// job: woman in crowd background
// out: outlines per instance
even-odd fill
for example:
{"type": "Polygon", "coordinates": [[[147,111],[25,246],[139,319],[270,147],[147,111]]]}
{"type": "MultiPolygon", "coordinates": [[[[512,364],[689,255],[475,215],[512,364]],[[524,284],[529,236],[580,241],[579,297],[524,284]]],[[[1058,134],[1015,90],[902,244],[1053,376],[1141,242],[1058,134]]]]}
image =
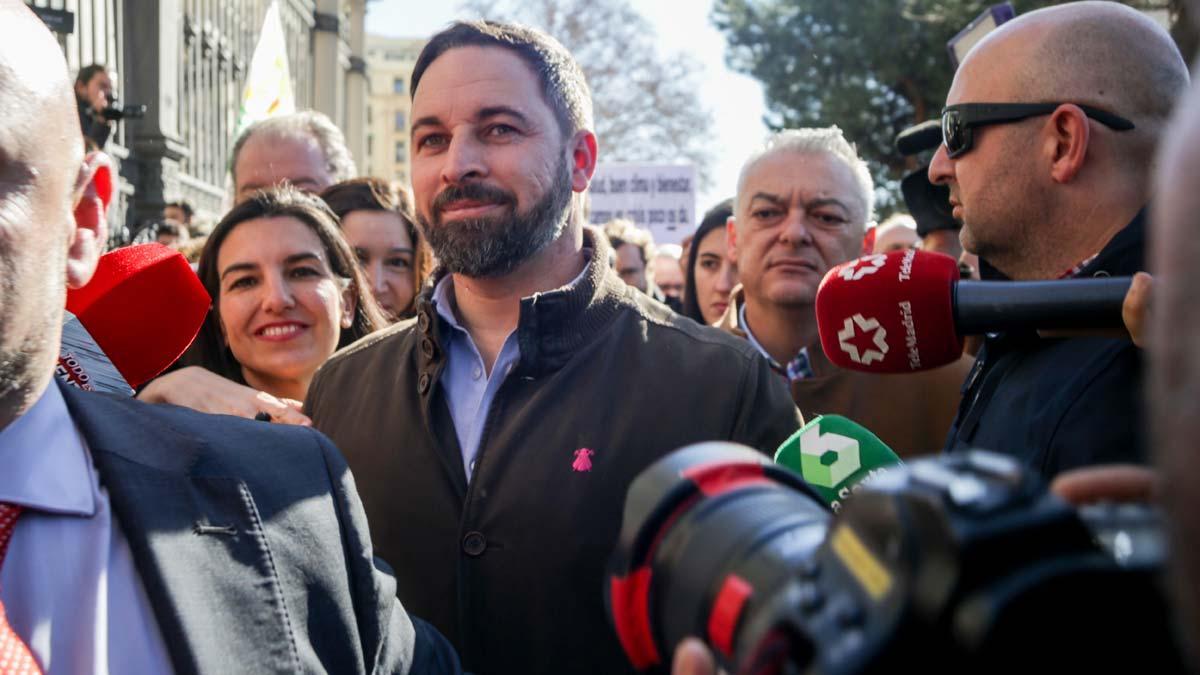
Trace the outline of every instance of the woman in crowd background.
{"type": "Polygon", "coordinates": [[[712,325],[719,321],[728,306],[730,294],[738,282],[737,268],[728,255],[726,224],[732,213],[732,199],[725,199],[707,212],[692,238],[687,252],[686,283],[682,314],[702,324],[712,325]]]}
{"type": "Polygon", "coordinates": [[[326,189],[321,196],[338,218],[344,237],[351,246],[369,281],[371,292],[391,321],[412,316],[416,297],[431,269],[431,255],[416,224],[412,209],[412,201],[407,190],[377,178],[356,178],[336,184],[326,189]]]}

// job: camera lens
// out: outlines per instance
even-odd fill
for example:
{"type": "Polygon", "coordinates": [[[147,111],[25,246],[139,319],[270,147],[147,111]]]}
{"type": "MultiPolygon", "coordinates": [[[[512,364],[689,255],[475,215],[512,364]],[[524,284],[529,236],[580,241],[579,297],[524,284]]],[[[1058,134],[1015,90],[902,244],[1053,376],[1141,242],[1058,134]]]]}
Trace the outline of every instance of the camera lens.
{"type": "Polygon", "coordinates": [[[786,653],[797,653],[772,616],[775,612],[784,587],[809,573],[815,550],[825,538],[830,513],[799,477],[751,449],[727,443],[710,443],[687,447],[659,461],[635,480],[628,495],[620,547],[614,556],[609,597],[610,614],[633,663],[642,667],[668,661],[676,645],[690,634],[706,639],[726,665],[744,662],[742,655],[762,651],[764,640],[786,653]]]}
{"type": "Polygon", "coordinates": [[[740,675],[788,675],[806,673],[1084,671],[1183,672],[1160,579],[1164,551],[1158,514],[1144,507],[1106,506],[1080,513],[1047,491],[1038,477],[1010,460],[978,451],[916,461],[876,479],[833,519],[800,477],[748,448],[723,442],[686,447],[658,461],[634,480],[628,494],[619,544],[612,558],[607,598],[612,623],[633,666],[667,668],[679,642],[692,635],[706,642],[722,668],[740,675]]]}

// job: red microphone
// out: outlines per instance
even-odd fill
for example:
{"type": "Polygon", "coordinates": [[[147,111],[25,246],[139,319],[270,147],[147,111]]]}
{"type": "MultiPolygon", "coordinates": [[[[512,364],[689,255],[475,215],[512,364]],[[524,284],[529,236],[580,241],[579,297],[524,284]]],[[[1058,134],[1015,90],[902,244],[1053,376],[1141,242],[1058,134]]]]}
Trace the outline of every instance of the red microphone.
{"type": "Polygon", "coordinates": [[[830,361],[840,367],[874,373],[901,373],[927,369],[951,363],[962,355],[963,343],[956,333],[950,287],[960,277],[956,261],[949,256],[910,249],[862,257],[832,268],[821,282],[816,298],[816,314],[823,349],[830,361]]]}
{"type": "Polygon", "coordinates": [[[211,304],[209,295],[183,255],[163,245],[152,243],[117,249],[101,256],[95,275],[86,286],[68,292],[66,309],[75,316],[128,384],[136,387],[156,376],[182,355],[197,335],[211,304]]]}
{"type": "Polygon", "coordinates": [[[956,260],[938,253],[911,250],[863,257],[832,268],[822,281],[815,302],[822,347],[830,361],[843,368],[878,373],[903,373],[934,368],[953,362],[962,356],[962,336],[1020,329],[1029,330],[1103,331],[1123,328],[1120,308],[1132,280],[1128,277],[1115,277],[1038,281],[960,281],[956,260]]]}

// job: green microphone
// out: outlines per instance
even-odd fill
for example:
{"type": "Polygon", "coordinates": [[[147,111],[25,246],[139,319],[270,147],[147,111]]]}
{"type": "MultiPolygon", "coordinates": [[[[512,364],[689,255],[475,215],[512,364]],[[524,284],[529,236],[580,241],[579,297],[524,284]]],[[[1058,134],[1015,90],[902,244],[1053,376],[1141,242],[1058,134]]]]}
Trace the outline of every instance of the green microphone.
{"type": "Polygon", "coordinates": [[[801,475],[809,485],[835,512],[839,511],[844,500],[863,485],[888,469],[903,464],[898,456],[873,433],[864,427],[844,417],[836,415],[816,416],[785,441],[776,452],[774,461],[801,475]]]}

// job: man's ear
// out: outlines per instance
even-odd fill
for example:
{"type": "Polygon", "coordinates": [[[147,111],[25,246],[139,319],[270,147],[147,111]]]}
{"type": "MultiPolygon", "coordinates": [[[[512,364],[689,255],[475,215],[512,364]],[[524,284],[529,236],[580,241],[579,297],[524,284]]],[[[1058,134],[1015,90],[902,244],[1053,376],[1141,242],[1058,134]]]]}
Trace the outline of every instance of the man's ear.
{"type": "MultiPolygon", "coordinates": [[[[731,215],[727,218],[726,229],[727,254],[731,262],[736,262],[737,258],[737,240],[736,217],[731,215]]],[[[699,242],[693,242],[694,245],[699,242]]]]}
{"type": "Polygon", "coordinates": [[[1086,114],[1075,104],[1064,104],[1053,113],[1045,126],[1045,146],[1049,155],[1051,176],[1057,183],[1070,183],[1082,169],[1085,163],[1090,142],[1090,134],[1091,128],[1086,114]]]}
{"type": "Polygon", "coordinates": [[[582,192],[586,190],[595,171],[598,155],[598,146],[597,139],[594,133],[588,130],[581,130],[574,135],[572,142],[572,158],[571,175],[572,191],[577,192],[582,192]]]}
{"type": "Polygon", "coordinates": [[[114,192],[112,164],[110,158],[101,151],[87,154],[79,170],[73,194],[74,202],[73,206],[74,228],[69,243],[67,263],[67,280],[69,288],[79,288],[87,284],[95,271],[100,256],[104,251],[108,236],[106,213],[114,192]]]}

